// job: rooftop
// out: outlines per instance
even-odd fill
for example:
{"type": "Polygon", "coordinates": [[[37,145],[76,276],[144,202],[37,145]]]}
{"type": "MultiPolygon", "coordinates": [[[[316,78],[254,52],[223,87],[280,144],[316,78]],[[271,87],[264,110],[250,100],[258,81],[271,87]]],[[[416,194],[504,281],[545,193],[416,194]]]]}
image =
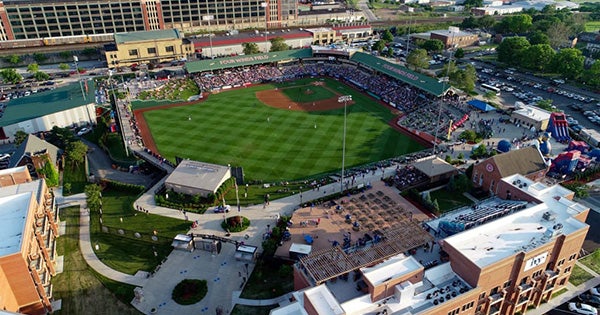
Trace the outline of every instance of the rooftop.
{"type": "Polygon", "coordinates": [[[190,160],[183,160],[167,178],[165,182],[170,184],[183,186],[186,187],[193,187],[214,192],[219,186],[224,178],[228,175],[229,167],[225,166],[190,160]]]}
{"type": "Polygon", "coordinates": [[[87,80],[84,88],[87,99],[82,98],[82,88],[78,82],[62,86],[50,91],[46,91],[9,101],[3,115],[0,119],[0,127],[4,127],[51,114],[94,103],[95,98],[94,94],[95,88],[93,80],[87,80]]]}
{"type": "Polygon", "coordinates": [[[479,267],[484,267],[520,252],[528,252],[546,243],[561,234],[570,234],[582,229],[588,228],[588,225],[572,217],[589,209],[566,198],[572,192],[567,189],[557,185],[549,187],[541,183],[532,181],[521,175],[514,175],[504,178],[503,180],[542,201],[542,203],[531,205],[526,209],[498,219],[492,224],[481,225],[466,232],[460,233],[445,239],[445,243],[455,248],[479,267]]]}
{"type": "Polygon", "coordinates": [[[115,33],[114,38],[117,45],[119,44],[131,42],[150,41],[170,39],[180,39],[184,36],[176,29],[169,29],[165,30],[159,30],[145,31],[133,32],[115,33]]]}
{"type": "Polygon", "coordinates": [[[321,285],[308,289],[304,291],[305,297],[311,304],[319,315],[340,315],[345,314],[339,303],[333,295],[329,290],[326,285],[321,285]]]}
{"type": "Polygon", "coordinates": [[[16,253],[21,250],[22,240],[29,207],[29,203],[31,199],[32,192],[26,192],[18,194],[0,197],[0,257],[16,253]]]}
{"type": "Polygon", "coordinates": [[[440,30],[434,30],[429,33],[434,34],[450,37],[454,37],[454,36],[458,37],[475,36],[477,35],[468,32],[460,31],[440,30]]]}
{"type": "Polygon", "coordinates": [[[547,120],[551,118],[550,117],[551,113],[538,107],[525,105],[521,108],[514,111],[513,114],[520,114],[520,115],[528,117],[537,121],[547,120]]]}
{"type": "Polygon", "coordinates": [[[297,59],[311,57],[312,53],[311,49],[299,49],[297,50],[291,50],[256,54],[250,55],[243,55],[231,57],[203,60],[188,62],[185,65],[186,69],[189,73],[193,73],[216,70],[253,65],[258,64],[272,63],[285,60],[297,59]]]}
{"type": "Polygon", "coordinates": [[[399,254],[399,255],[392,257],[385,261],[372,267],[366,267],[361,269],[364,276],[371,284],[375,286],[390,280],[400,277],[405,274],[421,269],[423,266],[412,256],[407,257],[403,254],[399,254]]]}
{"type": "Polygon", "coordinates": [[[431,156],[418,160],[413,164],[415,168],[422,172],[431,178],[436,176],[457,171],[457,170],[454,166],[439,158],[435,156],[431,156]]]}
{"type": "Polygon", "coordinates": [[[41,139],[34,135],[29,134],[25,141],[17,148],[17,151],[11,155],[10,160],[9,167],[15,167],[22,159],[25,155],[30,156],[34,156],[47,153],[49,157],[50,161],[49,162],[53,165],[56,163],[58,155],[59,148],[41,139]]]}

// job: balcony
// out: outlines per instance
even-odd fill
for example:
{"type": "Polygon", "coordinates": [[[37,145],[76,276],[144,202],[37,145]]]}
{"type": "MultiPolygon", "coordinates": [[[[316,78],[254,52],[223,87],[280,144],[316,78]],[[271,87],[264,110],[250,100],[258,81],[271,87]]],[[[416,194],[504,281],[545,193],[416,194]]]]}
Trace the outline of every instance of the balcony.
{"type": "Polygon", "coordinates": [[[522,294],[529,291],[533,289],[533,286],[527,283],[517,286],[520,290],[521,291],[520,294],[522,294]]]}
{"type": "Polygon", "coordinates": [[[36,256],[34,257],[30,257],[29,267],[33,270],[38,270],[38,272],[41,268],[41,260],[42,262],[41,256],[36,254],[36,256]]]}
{"type": "Polygon", "coordinates": [[[497,294],[490,295],[488,298],[490,302],[490,304],[495,304],[503,300],[504,299],[504,295],[501,293],[495,293],[497,294]]]}
{"type": "Polygon", "coordinates": [[[545,274],[548,278],[550,280],[555,278],[558,277],[559,274],[553,270],[547,270],[546,269],[545,274]]]}
{"type": "Polygon", "coordinates": [[[489,313],[487,314],[491,315],[495,315],[500,314],[500,307],[498,306],[491,306],[490,309],[489,313]]]}
{"type": "Polygon", "coordinates": [[[45,293],[47,298],[50,299],[52,298],[52,289],[53,287],[51,283],[47,283],[49,284],[43,286],[45,293]]]}
{"type": "Polygon", "coordinates": [[[519,297],[518,302],[515,304],[518,306],[523,304],[529,301],[529,298],[526,296],[522,296],[524,297],[519,297]]]}
{"type": "Polygon", "coordinates": [[[553,283],[549,283],[545,288],[543,292],[544,292],[544,293],[549,291],[555,288],[555,285],[553,283]]]}

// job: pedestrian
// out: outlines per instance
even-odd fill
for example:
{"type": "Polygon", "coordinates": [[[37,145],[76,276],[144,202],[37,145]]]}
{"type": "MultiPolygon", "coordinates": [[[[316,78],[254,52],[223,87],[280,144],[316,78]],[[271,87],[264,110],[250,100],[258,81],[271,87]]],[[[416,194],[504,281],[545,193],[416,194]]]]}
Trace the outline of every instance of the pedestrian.
{"type": "Polygon", "coordinates": [[[270,117],[267,117],[267,122],[270,122],[270,117]]]}

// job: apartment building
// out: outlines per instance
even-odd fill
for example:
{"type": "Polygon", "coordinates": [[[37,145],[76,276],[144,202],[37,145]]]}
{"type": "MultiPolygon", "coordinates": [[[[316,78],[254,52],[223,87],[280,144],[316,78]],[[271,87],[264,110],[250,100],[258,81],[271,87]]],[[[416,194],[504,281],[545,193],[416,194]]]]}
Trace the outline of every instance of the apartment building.
{"type": "Polygon", "coordinates": [[[51,277],[57,273],[56,258],[56,238],[58,234],[58,223],[59,219],[54,197],[43,179],[32,181],[27,168],[24,166],[0,171],[0,182],[2,186],[0,190],[0,288],[0,309],[27,314],[46,314],[52,311],[51,299],[52,293],[51,277]]]}
{"type": "Polygon", "coordinates": [[[52,37],[118,33],[176,28],[186,32],[236,29],[285,27],[298,24],[298,15],[297,2],[293,0],[250,0],[246,1],[228,0],[219,1],[211,0],[117,0],[113,1],[91,0],[68,0],[64,1],[46,0],[6,0],[0,2],[0,40],[29,39],[52,37]]]}
{"type": "MultiPolygon", "coordinates": [[[[560,185],[548,186],[517,174],[503,178],[498,184],[499,195],[475,205],[458,209],[438,218],[423,223],[424,228],[435,238],[435,242],[381,259],[373,259],[370,265],[356,269],[344,269],[353,263],[345,257],[367,258],[380,244],[367,244],[362,248],[353,247],[337,253],[337,259],[315,269],[308,263],[319,257],[320,252],[301,258],[294,268],[294,303],[271,311],[271,314],[334,314],[338,315],[369,314],[442,314],[509,315],[522,314],[552,298],[553,293],[566,286],[589,227],[585,222],[590,208],[572,201],[574,194],[560,185]],[[317,281],[323,269],[347,273],[322,281],[317,281]]],[[[402,247],[401,242],[394,242],[396,247],[402,247]]]]}

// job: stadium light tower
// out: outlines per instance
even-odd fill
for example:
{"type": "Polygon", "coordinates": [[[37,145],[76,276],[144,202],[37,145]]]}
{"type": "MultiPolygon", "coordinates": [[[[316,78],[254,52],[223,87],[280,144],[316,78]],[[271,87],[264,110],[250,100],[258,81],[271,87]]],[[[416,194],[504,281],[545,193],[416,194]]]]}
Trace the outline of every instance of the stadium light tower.
{"type": "Polygon", "coordinates": [[[346,138],[347,120],[347,102],[352,101],[352,95],[343,95],[338,98],[338,102],[344,104],[344,117],[343,136],[342,157],[342,162],[340,187],[340,193],[342,193],[344,189],[344,179],[345,157],[346,138]]]}
{"type": "Polygon", "coordinates": [[[268,10],[269,2],[267,1],[261,3],[261,7],[265,9],[265,53],[268,53],[268,30],[269,12],[269,8],[268,10]]]}
{"type": "Polygon", "coordinates": [[[214,18],[214,15],[204,15],[206,16],[202,16],[202,19],[206,21],[208,21],[209,39],[210,49],[210,58],[213,59],[214,59],[213,51],[212,36],[211,20],[215,19],[214,18]]]}

